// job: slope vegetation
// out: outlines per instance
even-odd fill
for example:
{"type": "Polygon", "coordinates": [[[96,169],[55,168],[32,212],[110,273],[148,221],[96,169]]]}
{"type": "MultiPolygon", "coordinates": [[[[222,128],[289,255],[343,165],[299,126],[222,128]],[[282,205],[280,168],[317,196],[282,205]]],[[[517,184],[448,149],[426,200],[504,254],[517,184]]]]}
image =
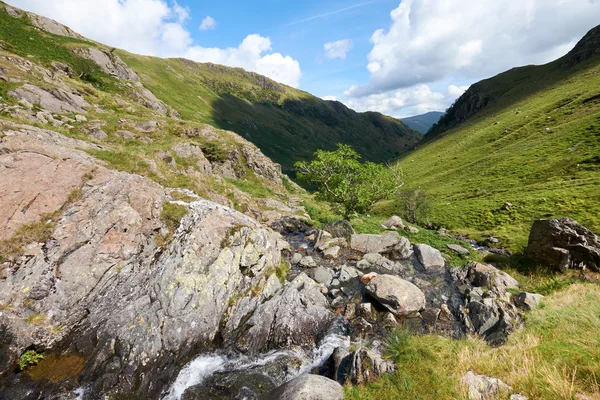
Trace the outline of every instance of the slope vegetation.
{"type": "Polygon", "coordinates": [[[399,161],[405,173],[407,187],[426,191],[434,206],[429,221],[478,238],[496,235],[508,246],[517,250],[526,244],[526,236],[533,219],[570,216],[596,231],[600,230],[600,71],[599,43],[600,28],[595,28],[567,56],[546,65],[517,68],[472,86],[425,137],[425,144],[399,161]]]}
{"type": "Polygon", "coordinates": [[[403,122],[408,126],[413,129],[424,134],[430,130],[432,126],[436,124],[444,114],[443,112],[429,112],[424,114],[406,118],[402,118],[402,122],[403,122]]]}

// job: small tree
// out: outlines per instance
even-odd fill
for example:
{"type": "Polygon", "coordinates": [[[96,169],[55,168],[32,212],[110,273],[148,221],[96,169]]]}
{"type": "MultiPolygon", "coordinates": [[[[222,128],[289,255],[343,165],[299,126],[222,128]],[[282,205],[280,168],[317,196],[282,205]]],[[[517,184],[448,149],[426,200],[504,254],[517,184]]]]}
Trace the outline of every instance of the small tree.
{"type": "Polygon", "coordinates": [[[428,222],[428,218],[432,208],[427,194],[419,189],[409,189],[402,191],[399,195],[399,199],[403,209],[404,209],[404,216],[406,220],[412,223],[424,222],[428,222]]]}
{"type": "Polygon", "coordinates": [[[336,151],[330,152],[318,150],[313,161],[296,163],[297,175],[300,180],[308,184],[314,184],[319,188],[315,198],[330,203],[336,212],[343,214],[344,218],[348,219],[352,214],[368,212],[376,202],[385,199],[391,198],[394,194],[403,184],[398,175],[394,170],[385,166],[371,162],[361,163],[360,156],[348,145],[339,144],[336,151]]]}

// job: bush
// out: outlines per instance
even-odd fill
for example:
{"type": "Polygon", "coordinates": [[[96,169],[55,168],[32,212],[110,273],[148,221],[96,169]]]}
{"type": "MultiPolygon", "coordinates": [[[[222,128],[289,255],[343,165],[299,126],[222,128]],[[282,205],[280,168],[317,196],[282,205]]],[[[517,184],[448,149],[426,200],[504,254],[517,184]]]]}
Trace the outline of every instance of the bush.
{"type": "Polygon", "coordinates": [[[432,209],[431,203],[427,194],[419,189],[408,189],[399,193],[399,201],[401,206],[403,217],[408,221],[412,223],[420,223],[427,224],[429,223],[428,219],[432,209]]]}
{"type": "Polygon", "coordinates": [[[320,150],[315,153],[315,159],[309,163],[305,162],[296,163],[297,175],[299,180],[308,184],[315,184],[318,188],[316,198],[330,203],[334,211],[343,214],[344,218],[348,219],[355,213],[367,213],[377,201],[390,198],[402,184],[398,177],[394,174],[392,170],[382,165],[369,162],[361,163],[359,155],[348,145],[339,144],[337,151],[329,152],[320,150]]]}
{"type": "Polygon", "coordinates": [[[27,350],[22,354],[20,358],[19,363],[20,370],[23,370],[30,366],[35,365],[37,365],[43,358],[44,360],[44,355],[38,353],[34,350],[27,350]]]}
{"type": "Polygon", "coordinates": [[[206,158],[211,162],[215,162],[222,163],[226,161],[228,157],[228,152],[220,147],[217,143],[210,142],[201,146],[203,152],[206,158]]]}

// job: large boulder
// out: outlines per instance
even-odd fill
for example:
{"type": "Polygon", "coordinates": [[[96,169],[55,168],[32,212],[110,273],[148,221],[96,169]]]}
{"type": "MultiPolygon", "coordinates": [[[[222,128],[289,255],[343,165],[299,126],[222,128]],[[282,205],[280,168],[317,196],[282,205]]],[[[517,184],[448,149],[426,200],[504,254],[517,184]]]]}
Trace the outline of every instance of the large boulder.
{"type": "Polygon", "coordinates": [[[349,240],[351,236],[355,234],[354,230],[349,221],[343,220],[334,222],[323,225],[323,230],[329,232],[333,237],[338,238],[344,238],[349,240]]]}
{"type": "Polygon", "coordinates": [[[413,316],[425,307],[426,298],[423,292],[415,285],[401,278],[391,275],[378,275],[370,280],[366,287],[367,292],[382,305],[397,316],[413,316]]]}
{"type": "Polygon", "coordinates": [[[393,216],[381,224],[383,225],[382,226],[389,229],[403,229],[404,225],[401,218],[397,216],[393,216]]]}
{"type": "Polygon", "coordinates": [[[344,394],[342,386],[337,382],[322,376],[307,374],[303,374],[282,385],[266,395],[263,399],[269,400],[344,400],[344,394]]]}
{"type": "MultiPolygon", "coordinates": [[[[24,254],[3,265],[0,283],[0,306],[8,305],[0,315],[2,337],[0,375],[14,367],[25,349],[45,350],[48,356],[77,360],[77,369],[59,372],[78,385],[88,386],[90,396],[127,397],[133,393],[145,392],[148,398],[157,398],[179,368],[203,349],[244,329],[246,320],[258,306],[279,292],[281,286],[275,274],[281,260],[280,236],[248,217],[231,209],[203,200],[175,203],[187,213],[176,231],[169,232],[163,220],[163,205],[169,201],[168,190],[143,177],[107,169],[80,148],[93,148],[88,144],[37,128],[0,123],[0,171],[11,192],[0,197],[0,208],[20,217],[4,217],[12,232],[48,213],[55,215],[44,221],[49,231],[25,244],[24,254]],[[40,174],[55,180],[56,190],[41,178],[40,174]],[[11,178],[12,170],[21,176],[11,178]]],[[[294,313],[303,308],[310,315],[328,317],[327,303],[318,290],[310,290],[310,282],[303,282],[294,313]]],[[[17,394],[27,382],[10,373],[0,380],[0,390],[10,398],[22,398],[17,394]]],[[[278,312],[278,322],[286,329],[286,321],[298,324],[303,320],[278,312]]],[[[311,319],[309,326],[322,326],[311,319]]],[[[50,382],[42,379],[36,385],[50,382]]]]}
{"type": "Polygon", "coordinates": [[[587,268],[594,271],[600,271],[600,238],[589,230],[570,218],[565,218],[558,220],[534,220],[530,233],[526,254],[533,260],[563,272],[570,268],[587,268]]]}
{"type": "Polygon", "coordinates": [[[529,311],[537,307],[540,303],[540,302],[544,297],[543,295],[539,294],[525,292],[521,292],[514,296],[513,302],[516,306],[524,309],[529,311]]]}
{"type": "Polygon", "coordinates": [[[404,259],[409,258],[412,254],[410,243],[407,238],[401,236],[396,232],[389,232],[383,235],[369,234],[356,234],[351,236],[351,242],[350,247],[354,250],[364,254],[375,253],[385,254],[395,259],[404,259]]]}
{"type": "Polygon", "coordinates": [[[417,258],[426,271],[443,269],[445,266],[445,261],[440,251],[428,245],[424,244],[414,244],[414,251],[417,258]]]}
{"type": "Polygon", "coordinates": [[[24,100],[31,104],[36,105],[49,112],[58,114],[69,113],[85,113],[90,104],[77,92],[73,90],[68,91],[61,88],[43,89],[31,84],[26,84],[21,87],[9,92],[9,95],[19,100],[24,100]]]}
{"type": "Polygon", "coordinates": [[[138,82],[139,78],[137,74],[115,54],[106,50],[95,48],[84,49],[75,49],[76,54],[82,57],[90,60],[94,62],[106,73],[120,79],[134,82],[138,82]]]}
{"type": "Polygon", "coordinates": [[[305,274],[301,273],[272,298],[258,307],[246,324],[248,328],[247,332],[239,338],[240,345],[253,353],[295,345],[315,345],[318,336],[326,329],[333,317],[326,297],[322,294],[319,285],[305,274]]]}
{"type": "Polygon", "coordinates": [[[478,287],[489,288],[502,297],[508,289],[517,289],[519,286],[519,282],[507,273],[498,269],[491,265],[474,262],[470,262],[467,266],[467,278],[473,286],[478,287]]]}

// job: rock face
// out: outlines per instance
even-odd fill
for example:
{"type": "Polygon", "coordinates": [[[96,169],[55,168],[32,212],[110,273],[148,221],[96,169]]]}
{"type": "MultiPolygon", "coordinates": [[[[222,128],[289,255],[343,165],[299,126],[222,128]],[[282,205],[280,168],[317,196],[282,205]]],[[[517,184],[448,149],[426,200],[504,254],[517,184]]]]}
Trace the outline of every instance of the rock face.
{"type": "Polygon", "coordinates": [[[95,48],[89,48],[87,49],[80,49],[76,50],[76,54],[87,59],[94,61],[102,70],[108,74],[124,80],[135,82],[139,81],[138,75],[117,56],[108,51],[95,48]]]}
{"type": "Polygon", "coordinates": [[[415,244],[414,247],[414,251],[417,258],[423,267],[427,270],[434,270],[444,268],[445,264],[445,261],[440,252],[436,249],[428,245],[424,244],[415,244]]]}
{"type": "Polygon", "coordinates": [[[51,33],[57,35],[70,37],[78,39],[83,39],[83,37],[78,34],[67,27],[55,21],[45,17],[32,13],[27,13],[27,15],[32,24],[36,27],[51,33]]]}
{"type": "MultiPolygon", "coordinates": [[[[167,190],[143,177],[106,169],[79,148],[94,148],[90,145],[36,128],[15,126],[11,129],[3,123],[0,163],[3,179],[0,196],[5,235],[49,212],[59,211],[48,240],[28,246],[25,255],[3,265],[0,283],[0,305],[12,305],[0,314],[3,337],[2,351],[5,358],[0,375],[11,368],[26,348],[84,356],[81,369],[74,372],[82,384],[89,385],[92,394],[113,395],[144,391],[150,398],[156,398],[173,377],[178,368],[219,336],[233,337],[259,305],[275,295],[281,286],[274,272],[280,265],[280,237],[254,220],[231,209],[203,200],[179,204],[188,211],[170,243],[165,243],[161,232],[166,229],[161,217],[164,202],[168,201],[167,190]],[[24,182],[38,182],[35,186],[19,187],[24,182]],[[77,196],[69,196],[70,187],[78,190],[77,196]]],[[[287,328],[293,330],[292,338],[303,344],[309,336],[303,327],[315,332],[329,320],[326,302],[313,281],[304,276],[278,296],[287,299],[275,308],[278,319],[272,323],[282,327],[281,336],[267,337],[269,346],[285,342],[287,328]],[[304,310],[306,318],[295,318],[297,310],[304,310]],[[283,310],[288,303],[295,307],[283,310]]],[[[1,380],[0,391],[20,399],[18,375],[1,380]]]]}
{"type": "Polygon", "coordinates": [[[600,239],[595,234],[572,219],[566,218],[558,220],[534,220],[530,233],[526,254],[533,260],[563,272],[570,268],[580,268],[585,267],[594,271],[600,271],[600,239]]]}
{"type": "Polygon", "coordinates": [[[335,381],[318,375],[303,374],[279,387],[268,394],[263,398],[267,400],[343,400],[344,396],[343,389],[341,385],[335,381]]]}
{"type": "Polygon", "coordinates": [[[461,378],[461,383],[467,390],[469,400],[494,400],[502,397],[501,396],[507,397],[512,391],[512,388],[499,379],[476,374],[471,371],[469,371],[466,375],[461,378]]]}
{"type": "Polygon", "coordinates": [[[397,316],[409,316],[414,315],[425,307],[425,296],[421,290],[411,283],[396,276],[390,275],[378,275],[370,280],[366,287],[367,292],[387,309],[397,316]]]}
{"type": "Polygon", "coordinates": [[[90,106],[79,93],[68,92],[65,90],[57,88],[45,90],[30,84],[26,84],[21,87],[10,92],[9,95],[19,100],[26,100],[29,104],[37,105],[46,110],[52,113],[85,113],[90,106]]]}
{"type": "Polygon", "coordinates": [[[246,324],[249,328],[247,332],[239,341],[253,353],[293,345],[314,345],[316,337],[327,327],[333,317],[327,300],[321,292],[318,284],[303,273],[286,285],[282,290],[271,299],[258,307],[246,324]]]}
{"type": "Polygon", "coordinates": [[[366,234],[358,234],[352,235],[350,247],[354,250],[364,254],[373,253],[390,254],[391,258],[401,259],[408,258],[412,253],[408,239],[400,236],[397,232],[390,232],[384,235],[366,234]]]}

